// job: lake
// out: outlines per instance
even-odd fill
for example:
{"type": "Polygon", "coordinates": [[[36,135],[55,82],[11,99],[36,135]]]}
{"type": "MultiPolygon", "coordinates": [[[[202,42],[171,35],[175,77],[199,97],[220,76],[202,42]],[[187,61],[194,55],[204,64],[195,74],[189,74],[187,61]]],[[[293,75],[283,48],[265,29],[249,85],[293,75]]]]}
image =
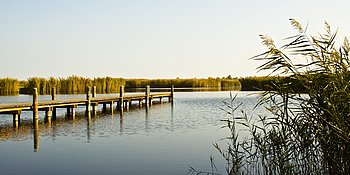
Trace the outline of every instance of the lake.
{"type": "MultiPolygon", "coordinates": [[[[44,121],[44,112],[39,112],[39,133],[38,142],[34,143],[34,133],[31,125],[32,113],[24,111],[21,116],[22,122],[20,128],[12,128],[12,115],[0,115],[0,174],[82,174],[86,175],[93,174],[147,174],[151,175],[164,174],[187,174],[190,166],[202,171],[210,171],[210,162],[209,158],[212,154],[221,173],[225,173],[225,162],[215,149],[212,144],[218,142],[225,147],[225,141],[220,140],[229,134],[228,129],[219,129],[227,123],[220,120],[230,118],[221,108],[224,107],[223,101],[230,101],[230,92],[226,91],[218,92],[176,92],[173,104],[168,102],[151,106],[149,110],[135,106],[121,115],[118,111],[113,114],[102,113],[100,109],[96,116],[89,118],[84,116],[85,107],[79,107],[75,119],[65,117],[66,109],[57,109],[58,118],[50,123],[44,121]]],[[[251,111],[258,100],[258,95],[249,95],[253,92],[231,92],[238,95],[235,104],[243,103],[242,108],[248,113],[268,114],[261,108],[251,111]]],[[[0,103],[31,101],[32,97],[28,95],[18,96],[0,96],[0,103]]],[[[56,99],[83,97],[85,95],[58,95],[56,99]]],[[[51,96],[39,96],[39,100],[51,99],[51,96]]]]}

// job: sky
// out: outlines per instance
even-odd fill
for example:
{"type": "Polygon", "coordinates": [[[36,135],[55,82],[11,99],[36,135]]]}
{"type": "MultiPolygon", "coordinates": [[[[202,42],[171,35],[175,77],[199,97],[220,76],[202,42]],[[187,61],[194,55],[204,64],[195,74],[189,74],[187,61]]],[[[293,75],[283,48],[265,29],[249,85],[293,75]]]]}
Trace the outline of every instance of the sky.
{"type": "Polygon", "coordinates": [[[328,22],[335,30],[339,30],[339,41],[350,34],[350,23],[348,19],[350,2],[346,0],[294,0],[290,1],[268,0],[100,0],[58,0],[54,1],[40,0],[0,0],[0,77],[10,77],[20,79],[26,79],[30,77],[66,77],[72,75],[88,77],[157,78],[191,78],[224,77],[230,75],[234,77],[257,76],[266,74],[266,72],[257,72],[256,68],[263,63],[248,59],[267,50],[261,43],[259,34],[268,34],[278,43],[295,32],[291,26],[288,19],[295,18],[304,26],[308,25],[308,32],[316,34],[324,29],[324,21],[328,22]]]}

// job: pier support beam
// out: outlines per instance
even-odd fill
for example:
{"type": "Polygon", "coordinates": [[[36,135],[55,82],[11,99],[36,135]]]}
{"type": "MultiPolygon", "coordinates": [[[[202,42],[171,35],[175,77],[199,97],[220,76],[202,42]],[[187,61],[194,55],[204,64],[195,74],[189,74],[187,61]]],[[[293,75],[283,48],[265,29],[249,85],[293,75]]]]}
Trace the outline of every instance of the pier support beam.
{"type": "MultiPolygon", "coordinates": [[[[53,101],[56,100],[56,89],[54,86],[51,90],[51,96],[53,101]]],[[[54,106],[52,109],[52,118],[55,119],[57,115],[56,109],[54,106]]]]}
{"type": "Polygon", "coordinates": [[[37,88],[34,88],[33,91],[33,102],[32,106],[33,112],[33,123],[34,125],[38,123],[38,110],[39,112],[38,107],[38,93],[37,88]]]}
{"type": "Polygon", "coordinates": [[[45,118],[51,118],[52,114],[53,107],[52,109],[52,107],[48,107],[45,111],[45,118]]]}
{"type": "Polygon", "coordinates": [[[112,101],[110,103],[110,113],[113,114],[114,110],[113,104],[115,103],[112,101]]]}
{"type": "Polygon", "coordinates": [[[56,89],[54,86],[51,90],[51,94],[52,100],[56,100],[56,89]]]}
{"type": "Polygon", "coordinates": [[[34,137],[34,152],[36,152],[38,151],[39,143],[39,128],[38,124],[39,126],[38,119],[38,93],[37,88],[34,88],[33,91],[33,103],[32,107],[33,111],[33,123],[34,133],[33,131],[34,137]]]}
{"type": "Polygon", "coordinates": [[[97,110],[98,102],[93,103],[91,104],[92,106],[92,111],[94,116],[96,116],[97,112],[97,110]]]}
{"type": "Polygon", "coordinates": [[[149,109],[150,103],[150,87],[148,84],[146,87],[145,93],[146,97],[145,101],[147,109],[148,107],[149,109]]]}
{"type": "Polygon", "coordinates": [[[52,112],[53,108],[51,107],[47,107],[49,108],[45,109],[45,121],[44,119],[45,123],[49,123],[47,124],[51,125],[52,112]]]}
{"type": "Polygon", "coordinates": [[[104,112],[104,114],[107,110],[107,104],[105,103],[103,103],[102,112],[104,112]]]}
{"type": "Polygon", "coordinates": [[[171,88],[171,96],[169,98],[169,102],[173,102],[174,92],[174,85],[172,85],[171,88]]]}
{"type": "Polygon", "coordinates": [[[92,98],[96,98],[97,97],[96,92],[96,86],[93,86],[92,94],[92,98]]]}
{"type": "Polygon", "coordinates": [[[143,100],[141,98],[139,101],[139,107],[142,108],[143,102],[143,100]]]}
{"type": "Polygon", "coordinates": [[[120,86],[120,90],[119,93],[120,91],[119,98],[120,96],[118,106],[120,111],[122,112],[124,107],[124,103],[123,105],[124,99],[123,100],[124,96],[124,92],[125,94],[124,90],[124,86],[120,86]]]}
{"type": "Polygon", "coordinates": [[[14,128],[18,128],[20,124],[20,120],[21,110],[17,110],[19,111],[13,111],[13,126],[14,128]]]}
{"type": "Polygon", "coordinates": [[[89,113],[91,112],[91,87],[87,87],[86,94],[86,98],[87,102],[86,103],[86,112],[89,113]]]}

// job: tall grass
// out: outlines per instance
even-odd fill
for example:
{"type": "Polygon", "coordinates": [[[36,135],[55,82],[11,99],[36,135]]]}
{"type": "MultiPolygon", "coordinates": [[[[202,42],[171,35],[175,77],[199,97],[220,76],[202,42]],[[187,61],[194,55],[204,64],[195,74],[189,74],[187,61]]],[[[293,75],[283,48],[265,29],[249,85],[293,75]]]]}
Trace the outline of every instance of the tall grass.
{"type": "MultiPolygon", "coordinates": [[[[227,128],[231,130],[231,135],[226,139],[229,144],[228,149],[223,149],[216,144],[217,148],[227,162],[227,174],[350,174],[350,61],[349,56],[350,48],[349,41],[345,38],[339,49],[335,47],[336,32],[332,32],[331,27],[325,22],[325,32],[316,36],[311,36],[307,34],[305,29],[295,20],[291,18],[291,24],[297,31],[296,35],[286,38],[286,44],[278,48],[270,37],[261,35],[263,44],[267,47],[267,51],[253,58],[264,62],[258,69],[270,71],[272,75],[283,75],[288,76],[301,85],[304,90],[302,93],[294,89],[290,82],[286,82],[275,79],[273,84],[274,90],[263,92],[258,105],[263,106],[272,113],[267,116],[248,116],[242,111],[238,118],[237,112],[238,106],[235,106],[234,99],[226,104],[225,110],[230,117],[226,120],[227,128]],[[246,139],[240,140],[236,125],[241,125],[249,131],[249,135],[246,139]]],[[[191,172],[195,173],[199,172],[192,169],[191,172]]]]}

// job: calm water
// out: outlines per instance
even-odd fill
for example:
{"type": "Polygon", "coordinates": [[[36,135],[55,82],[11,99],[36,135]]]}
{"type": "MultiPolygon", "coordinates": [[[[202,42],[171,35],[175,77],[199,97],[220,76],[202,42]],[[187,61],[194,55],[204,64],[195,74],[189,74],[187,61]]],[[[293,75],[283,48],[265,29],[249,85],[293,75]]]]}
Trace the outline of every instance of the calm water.
{"type": "MultiPolygon", "coordinates": [[[[222,145],[226,143],[219,140],[228,135],[228,131],[219,127],[226,124],[220,120],[229,118],[220,108],[224,106],[222,102],[230,100],[230,92],[225,92],[179,92],[175,93],[174,103],[155,104],[147,111],[136,106],[122,115],[118,111],[113,114],[104,114],[100,112],[89,120],[84,115],[84,107],[77,108],[77,117],[73,120],[65,117],[66,109],[58,110],[59,117],[50,124],[44,121],[44,113],[39,113],[40,118],[38,150],[34,151],[34,133],[31,127],[31,112],[23,112],[21,116],[24,124],[18,129],[12,127],[12,115],[0,115],[0,174],[98,174],[148,174],[152,175],[163,174],[186,174],[190,166],[203,171],[210,170],[210,155],[214,156],[218,167],[224,174],[224,161],[211,144],[219,141],[222,145]]],[[[238,94],[237,103],[245,102],[241,109],[246,109],[248,113],[251,113],[258,96],[242,92],[233,92],[238,94]]],[[[0,103],[10,102],[31,101],[31,96],[12,96],[8,97],[0,97],[0,103]]],[[[71,95],[60,95],[57,99],[71,98],[71,95]]],[[[41,96],[39,100],[50,99],[50,96],[41,96]]],[[[257,109],[259,114],[264,113],[263,109],[257,109]]],[[[85,97],[77,95],[76,97],[85,97]]]]}

